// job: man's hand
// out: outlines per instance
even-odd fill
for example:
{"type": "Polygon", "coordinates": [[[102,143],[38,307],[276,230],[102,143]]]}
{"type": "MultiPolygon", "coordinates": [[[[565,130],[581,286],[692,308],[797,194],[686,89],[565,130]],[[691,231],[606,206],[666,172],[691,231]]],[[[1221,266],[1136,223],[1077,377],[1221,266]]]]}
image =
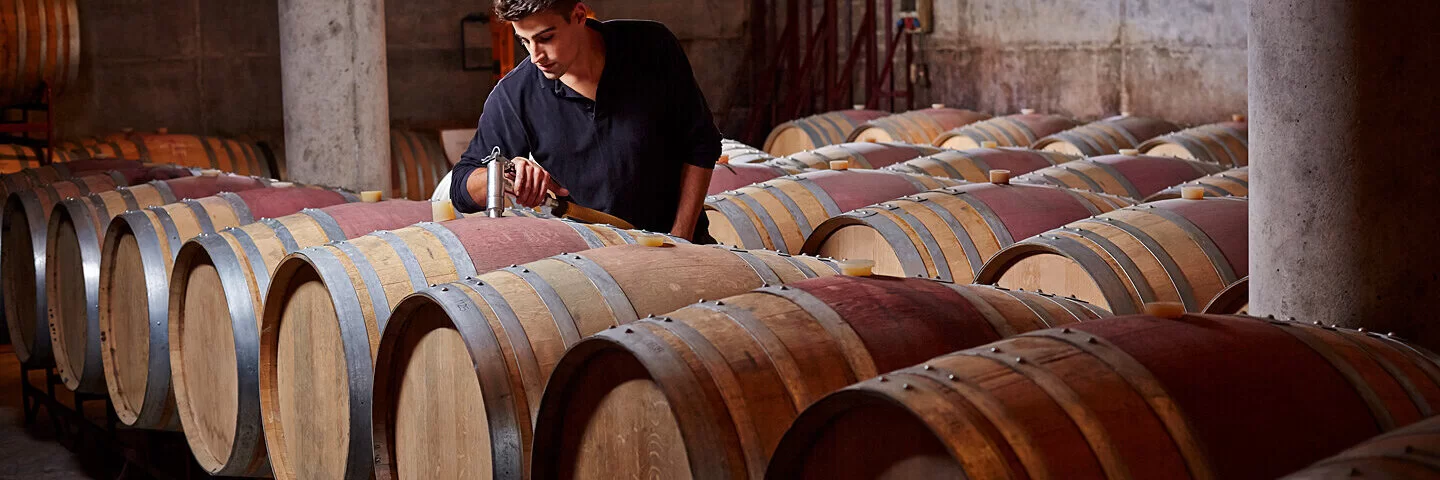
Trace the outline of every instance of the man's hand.
{"type": "Polygon", "coordinates": [[[558,196],[565,196],[569,194],[568,190],[559,186],[545,169],[523,157],[518,157],[510,160],[515,172],[512,179],[512,192],[515,196],[518,203],[524,206],[533,208],[544,202],[546,191],[552,191],[558,196]]]}

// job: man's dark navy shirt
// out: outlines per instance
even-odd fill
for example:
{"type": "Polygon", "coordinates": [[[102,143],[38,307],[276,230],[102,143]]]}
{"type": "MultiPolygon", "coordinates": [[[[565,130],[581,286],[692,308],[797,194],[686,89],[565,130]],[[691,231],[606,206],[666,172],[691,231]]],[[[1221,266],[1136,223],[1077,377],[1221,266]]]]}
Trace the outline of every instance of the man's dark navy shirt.
{"type": "MultiPolygon", "coordinates": [[[[645,230],[671,232],[679,203],[682,167],[684,163],[712,169],[720,153],[720,136],[679,41],[662,23],[634,20],[587,21],[587,25],[603,34],[605,62],[594,102],[557,80],[546,79],[535,65],[525,60],[501,80],[487,98],[477,132],[452,174],[451,198],[460,212],[477,212],[483,208],[466,191],[468,177],[497,146],[504,158],[531,156],[562,186],[566,187],[577,204],[616,215],[645,230]]],[[[698,219],[697,234],[708,229],[703,213],[698,219]]]]}

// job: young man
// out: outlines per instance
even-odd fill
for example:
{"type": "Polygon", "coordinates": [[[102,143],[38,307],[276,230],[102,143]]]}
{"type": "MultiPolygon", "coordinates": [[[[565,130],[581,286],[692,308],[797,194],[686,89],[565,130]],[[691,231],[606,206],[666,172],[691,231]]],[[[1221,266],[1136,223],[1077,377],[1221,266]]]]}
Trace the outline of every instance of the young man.
{"type": "Polygon", "coordinates": [[[558,196],[570,195],[577,204],[621,217],[642,229],[663,232],[699,242],[708,242],[707,223],[700,212],[710,176],[720,151],[720,136],[687,58],[675,36],[661,23],[631,20],[599,21],[585,18],[590,10],[579,0],[495,0],[495,16],[513,23],[516,36],[531,55],[501,80],[487,98],[476,135],[451,174],[450,197],[461,212],[475,212],[484,209],[487,179],[482,161],[496,147],[516,168],[513,184],[518,203],[532,207],[542,202],[548,189],[558,196]]]}

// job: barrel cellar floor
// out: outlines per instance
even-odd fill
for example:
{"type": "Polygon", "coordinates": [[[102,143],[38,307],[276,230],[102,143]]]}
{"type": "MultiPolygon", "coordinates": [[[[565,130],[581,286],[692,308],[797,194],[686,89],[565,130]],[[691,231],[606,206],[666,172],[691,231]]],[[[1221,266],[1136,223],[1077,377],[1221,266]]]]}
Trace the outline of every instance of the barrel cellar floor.
{"type": "MultiPolygon", "coordinates": [[[[57,442],[51,424],[42,410],[33,428],[27,429],[24,425],[21,391],[21,369],[10,345],[0,345],[0,453],[0,480],[19,479],[45,480],[104,478],[116,478],[117,472],[103,466],[81,454],[73,453],[57,442]]],[[[33,386],[43,384],[39,372],[34,372],[33,386]]],[[[63,402],[69,402],[68,395],[57,393],[63,402]]],[[[99,410],[92,406],[89,410],[99,410]]]]}

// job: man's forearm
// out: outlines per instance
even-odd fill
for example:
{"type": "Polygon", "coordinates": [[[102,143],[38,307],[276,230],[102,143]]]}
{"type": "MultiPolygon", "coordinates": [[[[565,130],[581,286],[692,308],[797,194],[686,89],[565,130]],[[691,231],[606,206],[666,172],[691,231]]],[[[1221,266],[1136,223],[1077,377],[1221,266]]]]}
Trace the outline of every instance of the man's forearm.
{"type": "Polygon", "coordinates": [[[709,185],[713,170],[686,164],[682,168],[681,192],[674,223],[672,228],[671,235],[689,240],[693,240],[697,223],[702,210],[703,204],[709,185]]]}
{"type": "Polygon", "coordinates": [[[484,167],[480,167],[472,171],[466,180],[465,189],[470,198],[470,200],[483,209],[488,207],[487,203],[488,195],[488,168],[484,167]]]}

